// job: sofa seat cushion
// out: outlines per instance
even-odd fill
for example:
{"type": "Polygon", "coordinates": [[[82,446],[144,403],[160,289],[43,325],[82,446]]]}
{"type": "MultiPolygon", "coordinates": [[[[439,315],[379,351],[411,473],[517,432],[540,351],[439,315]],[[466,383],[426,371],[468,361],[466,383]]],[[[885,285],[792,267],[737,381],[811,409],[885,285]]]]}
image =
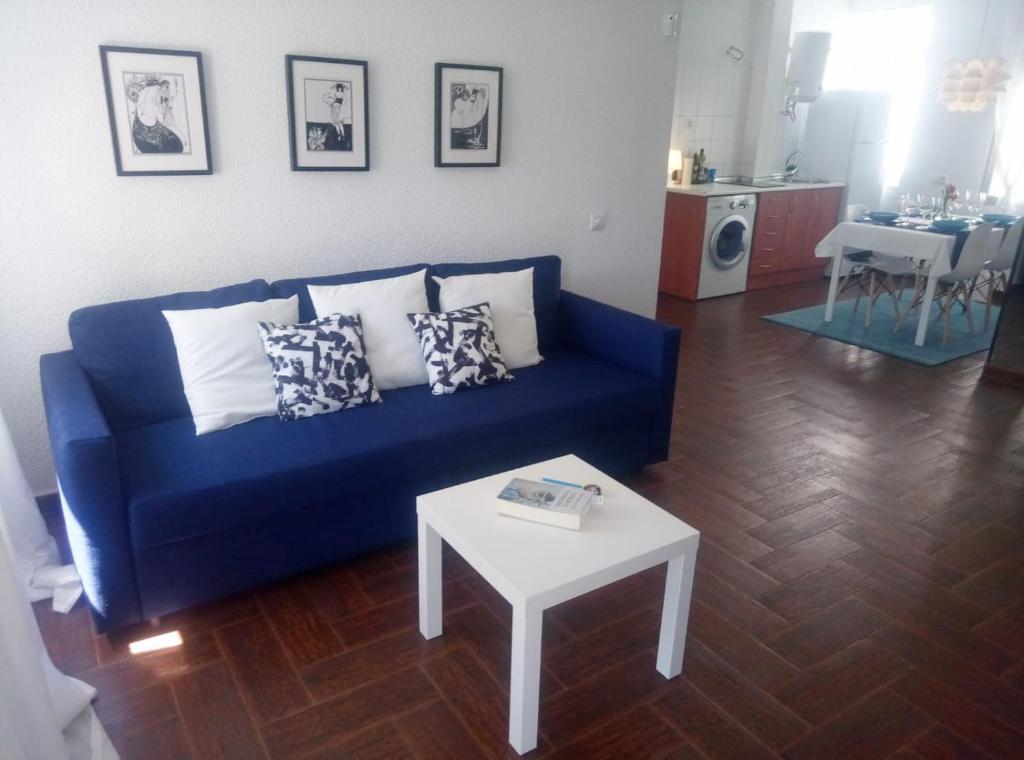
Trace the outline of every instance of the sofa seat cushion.
{"type": "Polygon", "coordinates": [[[568,441],[620,425],[625,426],[654,414],[658,398],[656,380],[580,354],[553,352],[543,364],[518,371],[516,382],[485,387],[466,393],[432,397],[426,385],[382,392],[383,403],[290,422],[268,417],[203,436],[195,436],[190,418],[174,420],[118,433],[116,443],[134,547],[158,546],[269,519],[289,510],[333,502],[341,509],[358,508],[360,497],[413,480],[437,489],[491,462],[560,440],[568,441]]]}

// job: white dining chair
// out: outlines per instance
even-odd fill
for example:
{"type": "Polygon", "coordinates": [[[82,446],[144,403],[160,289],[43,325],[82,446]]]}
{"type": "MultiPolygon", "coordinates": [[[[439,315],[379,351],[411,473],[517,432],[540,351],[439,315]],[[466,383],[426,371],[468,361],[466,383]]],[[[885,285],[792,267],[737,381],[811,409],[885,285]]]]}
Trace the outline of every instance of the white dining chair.
{"type": "MultiPolygon", "coordinates": [[[[939,316],[944,322],[942,343],[946,344],[948,340],[950,314],[953,307],[958,302],[963,305],[967,318],[969,331],[973,334],[973,319],[970,304],[974,283],[985,265],[995,256],[1001,235],[1001,230],[996,230],[996,223],[984,223],[975,228],[968,236],[964,244],[957,262],[952,271],[939,277],[934,297],[940,304],[939,316]]],[[[909,308],[898,318],[893,332],[899,330],[907,316],[922,303],[924,296],[924,288],[927,278],[923,276],[917,278],[914,295],[909,308]]]]}
{"type": "Polygon", "coordinates": [[[871,327],[873,310],[876,302],[883,293],[887,293],[892,300],[895,317],[898,321],[900,317],[899,302],[906,287],[908,276],[915,276],[919,273],[916,265],[911,259],[882,255],[876,255],[869,263],[865,264],[865,271],[868,281],[867,293],[868,297],[868,303],[865,319],[865,327],[871,327]]]}
{"type": "MultiPolygon", "coordinates": [[[[837,298],[843,294],[849,287],[856,285],[858,289],[854,310],[856,313],[861,296],[868,291],[865,282],[865,265],[876,256],[872,251],[863,250],[844,252],[840,274],[843,278],[840,283],[837,293],[837,298]]],[[[846,209],[845,218],[847,222],[855,221],[864,217],[868,214],[868,208],[861,204],[849,204],[846,209]]]]}
{"type": "MultiPolygon", "coordinates": [[[[848,252],[843,255],[843,262],[846,273],[837,291],[837,298],[851,286],[857,286],[857,294],[853,313],[857,311],[862,295],[868,294],[868,306],[865,318],[865,326],[870,328],[875,303],[883,293],[888,293],[892,299],[896,318],[900,314],[898,304],[906,284],[903,276],[915,273],[914,267],[909,260],[866,250],[848,252]]],[[[849,204],[846,210],[845,221],[856,221],[868,215],[868,207],[862,204],[849,204]]]]}
{"type": "Polygon", "coordinates": [[[990,315],[996,291],[1006,292],[1009,280],[1009,276],[1019,249],[1024,228],[1024,218],[1021,218],[1007,229],[995,255],[983,268],[976,289],[985,295],[985,306],[984,329],[988,329],[990,322],[990,315]]]}

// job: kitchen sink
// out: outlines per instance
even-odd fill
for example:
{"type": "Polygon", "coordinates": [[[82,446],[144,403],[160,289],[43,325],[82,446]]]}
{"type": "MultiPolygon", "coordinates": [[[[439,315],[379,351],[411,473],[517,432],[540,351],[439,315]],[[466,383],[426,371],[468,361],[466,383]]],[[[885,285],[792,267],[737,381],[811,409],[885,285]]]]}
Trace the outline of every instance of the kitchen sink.
{"type": "Polygon", "coordinates": [[[771,188],[784,187],[790,184],[813,184],[828,183],[828,180],[813,178],[798,178],[784,179],[778,174],[758,177],[753,177],[740,175],[736,176],[727,176],[716,178],[715,182],[759,188],[771,188]]]}

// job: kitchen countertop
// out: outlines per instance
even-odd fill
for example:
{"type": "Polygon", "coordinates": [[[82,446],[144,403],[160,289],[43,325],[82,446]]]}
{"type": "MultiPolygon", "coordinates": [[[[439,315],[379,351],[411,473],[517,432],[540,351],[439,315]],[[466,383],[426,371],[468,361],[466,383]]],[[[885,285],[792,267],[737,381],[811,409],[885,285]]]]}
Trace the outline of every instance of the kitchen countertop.
{"type": "Polygon", "coordinates": [[[845,187],[845,183],[839,182],[807,183],[798,182],[787,184],[781,187],[754,187],[722,183],[709,183],[697,185],[677,185],[670,183],[666,186],[667,191],[676,193],[706,197],[748,194],[756,194],[772,192],[845,187]]]}

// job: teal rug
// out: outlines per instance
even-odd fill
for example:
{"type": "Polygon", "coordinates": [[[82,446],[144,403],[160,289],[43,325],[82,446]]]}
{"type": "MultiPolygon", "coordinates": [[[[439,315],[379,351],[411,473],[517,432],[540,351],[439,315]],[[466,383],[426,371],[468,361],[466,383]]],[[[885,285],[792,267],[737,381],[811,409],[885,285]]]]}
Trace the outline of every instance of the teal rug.
{"type": "Polygon", "coordinates": [[[875,351],[926,366],[936,366],[976,352],[988,350],[998,318],[999,307],[992,307],[989,330],[983,330],[984,306],[975,304],[972,308],[975,330],[973,335],[968,332],[966,315],[959,306],[954,307],[950,322],[950,331],[947,343],[942,345],[942,321],[936,318],[939,304],[933,304],[925,345],[920,347],[913,345],[919,318],[916,311],[906,319],[898,332],[894,334],[893,329],[896,320],[890,298],[886,297],[878,300],[874,306],[871,328],[864,327],[866,300],[862,298],[858,309],[854,312],[854,300],[843,300],[836,303],[833,322],[824,321],[825,304],[782,313],[764,316],[765,320],[875,351]]]}

